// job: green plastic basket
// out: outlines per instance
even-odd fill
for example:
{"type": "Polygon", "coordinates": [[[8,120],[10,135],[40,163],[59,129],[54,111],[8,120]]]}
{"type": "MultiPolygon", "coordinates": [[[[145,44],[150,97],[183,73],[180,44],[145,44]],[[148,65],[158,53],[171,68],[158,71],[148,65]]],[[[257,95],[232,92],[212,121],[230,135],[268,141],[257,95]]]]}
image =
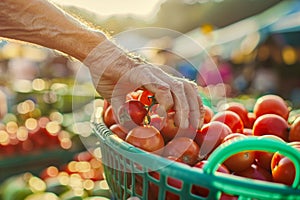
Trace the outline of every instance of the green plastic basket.
{"type": "Polygon", "coordinates": [[[120,139],[116,136],[102,123],[93,124],[94,133],[99,137],[105,176],[115,199],[126,199],[130,197],[138,197],[143,200],[152,199],[157,199],[162,200],[167,199],[168,194],[172,193],[182,200],[205,199],[219,199],[222,193],[234,195],[241,199],[264,199],[268,200],[275,199],[300,199],[300,155],[298,151],[292,147],[284,143],[268,138],[251,137],[233,142],[229,145],[222,145],[215,150],[211,155],[208,163],[203,170],[196,170],[189,166],[169,160],[136,148],[120,139]],[[259,150],[271,152],[278,152],[290,158],[295,165],[296,171],[295,181],[291,186],[239,177],[231,175],[216,172],[219,163],[221,163],[229,156],[245,150],[259,150]],[[195,185],[202,188],[207,192],[202,196],[196,195],[191,191],[195,185]],[[181,183],[181,188],[172,187],[168,180],[175,179],[181,183]],[[159,174],[159,178],[152,173],[159,174]]]}

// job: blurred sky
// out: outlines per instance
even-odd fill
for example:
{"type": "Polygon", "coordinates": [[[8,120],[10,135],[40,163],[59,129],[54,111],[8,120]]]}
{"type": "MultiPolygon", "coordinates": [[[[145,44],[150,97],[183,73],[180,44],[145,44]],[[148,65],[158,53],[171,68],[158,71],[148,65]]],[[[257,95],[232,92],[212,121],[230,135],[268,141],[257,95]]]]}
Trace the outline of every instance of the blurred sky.
{"type": "Polygon", "coordinates": [[[60,5],[71,5],[86,9],[90,11],[92,11],[100,15],[107,16],[118,14],[129,14],[138,15],[141,17],[148,17],[154,14],[161,2],[166,1],[164,0],[62,0],[51,0],[54,2],[60,5]]]}

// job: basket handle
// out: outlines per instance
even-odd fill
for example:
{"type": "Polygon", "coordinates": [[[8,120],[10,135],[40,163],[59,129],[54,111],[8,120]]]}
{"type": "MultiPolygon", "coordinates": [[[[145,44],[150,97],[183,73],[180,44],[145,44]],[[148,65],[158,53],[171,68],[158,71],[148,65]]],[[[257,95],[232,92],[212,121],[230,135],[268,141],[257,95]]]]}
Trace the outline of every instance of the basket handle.
{"type": "Polygon", "coordinates": [[[254,137],[249,137],[235,140],[232,142],[225,143],[220,146],[212,153],[208,159],[209,162],[204,166],[203,171],[208,174],[212,174],[218,169],[218,164],[223,163],[229,156],[233,155],[242,151],[252,150],[256,150],[272,152],[278,152],[283,155],[287,156],[294,163],[296,174],[295,172],[295,177],[294,181],[292,185],[293,188],[297,188],[299,186],[300,178],[300,154],[298,150],[281,141],[279,141],[269,138],[262,138],[258,136],[252,136],[254,137]]]}

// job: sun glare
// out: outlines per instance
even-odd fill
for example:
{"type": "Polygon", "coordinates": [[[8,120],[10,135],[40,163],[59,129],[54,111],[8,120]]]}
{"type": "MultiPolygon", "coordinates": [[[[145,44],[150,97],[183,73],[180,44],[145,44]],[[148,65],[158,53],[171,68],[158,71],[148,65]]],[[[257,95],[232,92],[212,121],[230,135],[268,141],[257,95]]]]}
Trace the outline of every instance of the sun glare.
{"type": "Polygon", "coordinates": [[[64,1],[58,0],[51,0],[54,2],[60,5],[68,5],[77,6],[81,8],[83,8],[96,13],[103,16],[108,16],[120,14],[124,14],[135,15],[141,17],[150,17],[154,14],[156,13],[157,9],[162,1],[165,1],[163,0],[62,0],[64,1]]]}

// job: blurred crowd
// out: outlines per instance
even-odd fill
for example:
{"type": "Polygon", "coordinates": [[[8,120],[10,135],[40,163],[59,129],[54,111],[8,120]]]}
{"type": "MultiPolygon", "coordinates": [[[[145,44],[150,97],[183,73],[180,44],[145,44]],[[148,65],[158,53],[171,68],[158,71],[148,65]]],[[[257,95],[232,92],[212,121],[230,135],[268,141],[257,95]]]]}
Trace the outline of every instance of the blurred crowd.
{"type": "MultiPolygon", "coordinates": [[[[280,95],[289,101],[296,108],[300,108],[300,99],[299,62],[295,62],[291,65],[287,65],[284,57],[280,59],[281,55],[277,51],[283,51],[282,48],[274,46],[274,40],[269,39],[264,43],[260,44],[252,53],[252,59],[237,62],[235,59],[222,56],[222,53],[215,51],[208,51],[207,55],[201,58],[199,64],[191,63],[189,59],[183,58],[173,51],[173,40],[167,37],[155,39],[155,46],[146,52],[140,52],[145,59],[160,66],[166,71],[174,75],[187,78],[196,82],[199,86],[199,90],[204,93],[211,99],[216,99],[225,97],[234,98],[241,96],[249,96],[249,98],[256,98],[263,94],[272,93],[280,95]]],[[[13,105],[15,92],[30,92],[30,89],[26,88],[26,82],[32,82],[36,79],[50,80],[57,79],[64,82],[79,78],[84,81],[89,79],[86,77],[78,77],[77,73],[80,63],[60,53],[48,49],[20,43],[0,41],[0,118],[13,105]]]]}
{"type": "MultiPolygon", "coordinates": [[[[236,58],[223,56],[220,52],[214,50],[216,46],[204,56],[198,64],[191,63],[189,59],[185,59],[173,52],[172,43],[169,38],[166,46],[165,38],[161,38],[160,46],[147,58],[152,62],[157,63],[162,67],[167,68],[169,72],[195,81],[199,86],[200,90],[205,92],[211,99],[224,97],[235,98],[242,96],[248,96],[251,98],[256,98],[262,95],[271,93],[279,95],[286,99],[295,108],[300,108],[300,82],[299,78],[300,72],[299,68],[300,62],[296,60],[291,64],[290,57],[284,57],[284,47],[277,45],[272,36],[260,44],[244,59],[237,60],[236,58]]],[[[293,49],[293,47],[288,48],[293,49]]]]}

